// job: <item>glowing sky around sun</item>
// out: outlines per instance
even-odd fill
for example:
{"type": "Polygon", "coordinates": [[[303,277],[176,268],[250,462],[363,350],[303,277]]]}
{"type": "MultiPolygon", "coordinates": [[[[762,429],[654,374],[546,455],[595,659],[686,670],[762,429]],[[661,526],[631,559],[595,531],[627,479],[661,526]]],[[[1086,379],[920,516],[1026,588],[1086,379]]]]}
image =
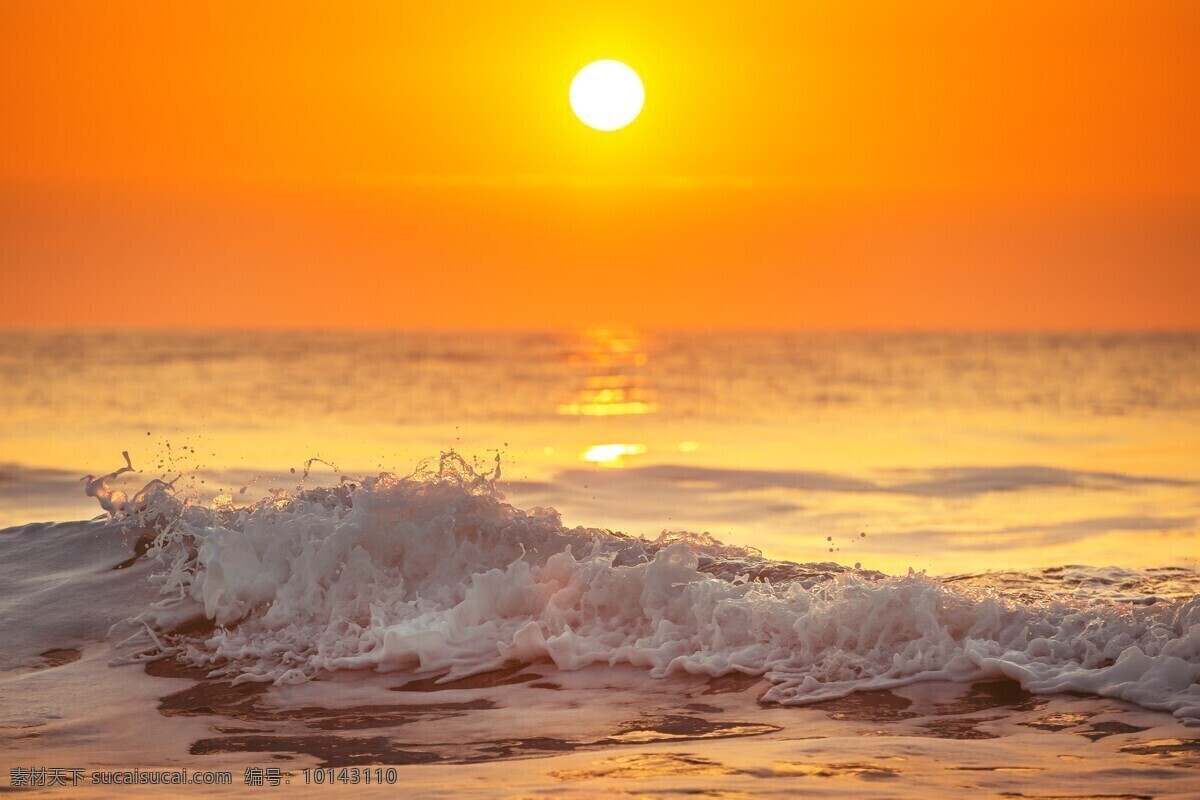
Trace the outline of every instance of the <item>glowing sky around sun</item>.
{"type": "Polygon", "coordinates": [[[598,320],[671,327],[1193,327],[1200,324],[1200,148],[1200,50],[1194,47],[1200,4],[1169,2],[1015,2],[997,6],[935,0],[898,4],[638,3],[414,4],[350,2],[318,8],[278,2],[52,4],[15,0],[0,8],[0,92],[6,124],[0,128],[0,322],[8,325],[334,327],[543,327],[598,320]],[[566,99],[571,80],[586,65],[603,58],[630,64],[646,85],[646,110],[626,128],[603,134],[580,123],[566,99]]]}

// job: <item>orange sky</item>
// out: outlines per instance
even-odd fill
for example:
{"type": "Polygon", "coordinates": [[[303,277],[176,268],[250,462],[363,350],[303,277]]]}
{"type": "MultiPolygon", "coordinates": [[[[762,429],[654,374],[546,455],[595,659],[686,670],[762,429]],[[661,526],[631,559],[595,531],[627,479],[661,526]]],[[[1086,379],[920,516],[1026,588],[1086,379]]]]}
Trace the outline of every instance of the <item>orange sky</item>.
{"type": "Polygon", "coordinates": [[[173,2],[8,0],[0,8],[0,275],[0,325],[533,328],[605,321],[668,327],[893,328],[1145,328],[1200,326],[1200,33],[1200,3],[1158,0],[1011,2],[851,0],[788,3],[640,2],[173,2]],[[629,62],[646,82],[646,110],[629,128],[608,134],[587,129],[571,115],[565,92],[576,69],[605,56],[629,62]]]}

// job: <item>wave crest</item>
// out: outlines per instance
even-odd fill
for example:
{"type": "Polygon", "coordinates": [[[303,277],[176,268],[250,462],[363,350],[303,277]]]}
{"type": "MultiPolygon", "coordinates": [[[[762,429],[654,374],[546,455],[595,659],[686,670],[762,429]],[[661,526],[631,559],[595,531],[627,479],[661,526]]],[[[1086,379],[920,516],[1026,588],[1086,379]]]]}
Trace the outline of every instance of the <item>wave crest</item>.
{"type": "Polygon", "coordinates": [[[930,679],[968,680],[1007,675],[1034,692],[1085,691],[1200,720],[1200,598],[1142,606],[1068,597],[1020,598],[977,585],[950,584],[917,573],[894,577],[827,564],[796,564],[765,559],[755,550],[724,545],[706,534],[666,532],[653,541],[595,528],[566,528],[554,509],[520,510],[504,502],[495,484],[500,466],[482,474],[450,452],[403,478],[387,474],[271,498],[244,508],[205,509],[180,503],[168,520],[167,488],[153,509],[156,536],[148,554],[159,560],[154,579],[167,597],[138,618],[154,644],[140,658],[172,657],[238,681],[299,682],[334,670],[367,669],[441,673],[446,681],[495,668],[511,660],[551,659],[561,670],[622,663],[645,667],[656,677],[678,671],[715,676],[733,672],[765,676],[773,685],[763,700],[797,704],[930,679]],[[199,619],[209,621],[207,632],[187,634],[181,626],[199,619]]]}

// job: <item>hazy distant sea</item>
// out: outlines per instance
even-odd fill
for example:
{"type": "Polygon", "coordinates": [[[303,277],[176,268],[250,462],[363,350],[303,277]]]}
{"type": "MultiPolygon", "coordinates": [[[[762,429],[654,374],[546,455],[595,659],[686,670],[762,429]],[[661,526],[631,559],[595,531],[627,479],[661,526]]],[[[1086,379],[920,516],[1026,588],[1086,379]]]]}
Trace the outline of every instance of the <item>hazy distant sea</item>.
{"type": "Polygon", "coordinates": [[[963,334],[653,333],[598,327],[565,334],[270,332],[0,332],[0,525],[91,517],[98,511],[76,481],[117,468],[126,449],[143,477],[184,475],[181,485],[206,502],[222,490],[253,498],[273,487],[295,488],[291,470],[318,455],[348,474],[409,473],[419,460],[450,448],[486,462],[500,451],[506,492],[517,506],[551,505],[569,522],[655,535],[663,529],[704,531],[780,558],[830,558],[892,571],[911,567],[945,573],[989,567],[1041,567],[1068,564],[1196,567],[1200,540],[1200,334],[963,334]]]}

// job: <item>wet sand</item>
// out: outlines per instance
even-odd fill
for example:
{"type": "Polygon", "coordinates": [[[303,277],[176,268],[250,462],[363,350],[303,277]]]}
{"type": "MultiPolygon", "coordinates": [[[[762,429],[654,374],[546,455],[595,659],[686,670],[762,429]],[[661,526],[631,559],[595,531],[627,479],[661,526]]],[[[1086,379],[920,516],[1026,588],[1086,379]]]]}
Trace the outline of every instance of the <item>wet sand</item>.
{"type": "MultiPolygon", "coordinates": [[[[1031,695],[1012,681],[919,684],[890,691],[871,691],[806,706],[783,707],[759,702],[769,683],[752,676],[679,676],[657,681],[630,666],[557,673],[551,663],[517,664],[455,681],[432,675],[353,673],[287,687],[209,679],[202,670],[164,661],[129,667],[108,667],[100,649],[43,653],[46,664],[23,675],[31,692],[57,672],[63,685],[110,681],[138,689],[138,696],[100,700],[88,721],[93,740],[119,724],[141,724],[132,741],[158,740],[139,754],[115,747],[104,751],[76,727],[6,727],[2,734],[5,771],[27,762],[104,768],[229,769],[241,791],[245,767],[280,768],[290,796],[396,791],[396,787],[338,785],[338,771],[382,765],[397,767],[397,784],[411,797],[593,798],[920,797],[954,792],[978,797],[1080,800],[1087,798],[1193,798],[1200,795],[1200,732],[1167,716],[1103,698],[1031,695]],[[332,769],[333,786],[306,782],[305,770],[332,769]],[[82,753],[100,753],[99,763],[81,763],[82,753]]],[[[222,793],[219,787],[138,787],[121,794],[189,797],[222,793]]],[[[109,796],[112,787],[80,786],[35,791],[38,795],[109,796]]]]}

